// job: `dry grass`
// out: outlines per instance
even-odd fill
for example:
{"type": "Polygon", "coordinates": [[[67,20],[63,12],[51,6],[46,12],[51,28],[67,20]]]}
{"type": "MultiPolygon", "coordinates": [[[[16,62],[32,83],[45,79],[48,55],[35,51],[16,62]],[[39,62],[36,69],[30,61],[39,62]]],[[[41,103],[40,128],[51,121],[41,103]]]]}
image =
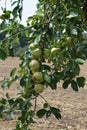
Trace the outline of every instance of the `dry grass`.
{"type": "MultiPolygon", "coordinates": [[[[35,116],[35,119],[37,122],[38,123],[32,126],[31,125],[32,130],[87,130],[87,90],[86,85],[87,87],[87,81],[86,84],[85,88],[79,90],[79,92],[75,92],[70,88],[69,88],[65,90],[62,88],[61,84],[58,84],[58,89],[55,91],[50,90],[52,89],[48,89],[42,94],[51,105],[60,108],[62,115],[62,119],[58,121],[53,116],[47,119],[45,118],[41,119],[37,119],[35,116]]],[[[9,76],[9,74],[12,68],[17,67],[18,67],[19,61],[19,59],[17,58],[13,58],[9,57],[6,61],[0,61],[0,80],[2,80],[4,76],[9,76]]],[[[13,130],[14,127],[16,122],[15,120],[6,120],[4,121],[0,120],[0,130],[13,130]]],[[[81,67],[81,75],[87,77],[87,62],[82,66],[81,67]]],[[[17,83],[15,83],[12,87],[9,92],[12,96],[16,94],[16,89],[17,83]]],[[[38,98],[38,107],[40,107],[42,105],[43,101],[41,98],[38,98]]],[[[4,96],[4,94],[7,90],[6,89],[4,93],[4,91],[0,90],[0,97],[4,96]]]]}

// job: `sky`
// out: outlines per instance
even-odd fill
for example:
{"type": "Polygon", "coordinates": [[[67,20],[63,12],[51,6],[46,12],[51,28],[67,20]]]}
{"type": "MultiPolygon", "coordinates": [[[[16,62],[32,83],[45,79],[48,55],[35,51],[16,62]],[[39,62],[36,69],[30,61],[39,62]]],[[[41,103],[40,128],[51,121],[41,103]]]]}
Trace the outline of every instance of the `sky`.
{"type": "MultiPolygon", "coordinates": [[[[26,21],[28,17],[33,15],[36,11],[37,10],[36,5],[38,1],[39,0],[23,0],[23,13],[22,20],[22,24],[26,25],[26,21]]],[[[1,14],[1,7],[5,7],[5,0],[0,0],[0,16],[1,14]]],[[[7,4],[6,8],[9,9],[11,9],[10,2],[10,0],[7,0],[7,4]]],[[[14,1],[15,0],[13,0],[13,1],[14,1]]]]}

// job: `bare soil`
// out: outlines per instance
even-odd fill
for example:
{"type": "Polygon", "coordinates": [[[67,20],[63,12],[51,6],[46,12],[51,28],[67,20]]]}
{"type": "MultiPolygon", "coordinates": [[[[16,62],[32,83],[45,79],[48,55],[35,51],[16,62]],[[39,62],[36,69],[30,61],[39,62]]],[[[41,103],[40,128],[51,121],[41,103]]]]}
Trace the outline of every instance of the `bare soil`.
{"type": "MultiPolygon", "coordinates": [[[[78,92],[73,91],[69,86],[69,88],[65,90],[62,87],[62,83],[58,84],[58,87],[56,91],[53,91],[49,88],[45,90],[42,94],[49,103],[53,106],[57,107],[61,110],[62,118],[61,120],[58,120],[53,117],[53,116],[47,119],[45,117],[42,119],[38,119],[36,116],[35,119],[37,122],[35,125],[31,126],[32,130],[87,130],[87,82],[86,80],[86,84],[84,88],[80,88],[78,92]]],[[[8,77],[12,68],[17,67],[20,62],[18,58],[14,58],[10,57],[4,61],[0,61],[0,82],[4,77],[8,77]]],[[[15,126],[16,120],[0,120],[0,130],[13,130],[14,126],[15,126]]],[[[81,75],[86,77],[87,79],[87,60],[84,65],[81,66],[81,75]]],[[[15,95],[17,91],[16,92],[16,87],[18,83],[15,83],[9,91],[9,93],[13,96],[15,95]]],[[[44,101],[40,98],[38,98],[38,107],[40,108],[42,105],[44,101]]],[[[0,97],[3,97],[8,90],[2,91],[4,90],[0,89],[0,97]]]]}

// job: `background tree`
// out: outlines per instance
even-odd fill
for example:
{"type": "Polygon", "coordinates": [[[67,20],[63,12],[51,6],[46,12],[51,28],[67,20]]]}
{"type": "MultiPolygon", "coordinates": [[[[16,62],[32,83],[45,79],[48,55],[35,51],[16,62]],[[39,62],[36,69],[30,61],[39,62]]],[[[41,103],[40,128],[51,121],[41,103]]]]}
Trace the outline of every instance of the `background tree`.
{"type": "Polygon", "coordinates": [[[62,86],[65,90],[70,85],[73,90],[78,91],[79,87],[84,87],[85,82],[85,78],[79,76],[80,72],[80,65],[84,63],[86,59],[87,53],[86,46],[87,48],[87,11],[86,7],[87,1],[85,0],[47,0],[49,1],[43,0],[38,0],[37,9],[36,14],[28,18],[27,23],[27,27],[19,23],[22,17],[23,0],[19,0],[17,1],[12,1],[13,10],[11,11],[7,10],[3,8],[3,13],[0,17],[2,20],[2,25],[5,26],[6,24],[6,28],[2,29],[1,33],[5,32],[6,36],[5,39],[1,39],[0,46],[0,59],[5,59],[7,56],[3,49],[3,46],[8,48],[9,46],[13,46],[16,40],[20,41],[22,36],[26,37],[27,44],[29,44],[24,53],[20,54],[21,63],[18,71],[15,67],[10,74],[10,78],[6,78],[2,83],[2,88],[8,87],[10,89],[12,83],[19,79],[19,85],[23,88],[21,92],[16,95],[18,97],[12,98],[6,93],[6,98],[2,98],[0,101],[1,105],[0,106],[0,116],[3,117],[4,113],[8,113],[11,115],[15,110],[20,110],[21,114],[17,119],[16,130],[29,130],[29,125],[34,122],[34,116],[36,115],[40,118],[46,116],[47,118],[53,114],[57,119],[61,118],[60,110],[50,105],[46,100],[41,94],[48,86],[53,90],[57,89],[57,83],[61,81],[63,82],[62,86]],[[37,98],[40,96],[45,102],[42,109],[36,111],[37,103],[37,98]],[[31,106],[33,105],[33,109],[31,106]],[[32,102],[33,99],[33,103],[32,102]]]}

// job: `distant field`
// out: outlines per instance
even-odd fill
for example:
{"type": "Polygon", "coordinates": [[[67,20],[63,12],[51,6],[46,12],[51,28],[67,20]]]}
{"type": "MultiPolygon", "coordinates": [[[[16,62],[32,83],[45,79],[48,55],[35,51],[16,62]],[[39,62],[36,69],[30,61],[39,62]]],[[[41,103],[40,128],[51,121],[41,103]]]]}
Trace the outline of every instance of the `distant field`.
{"type": "MultiPolygon", "coordinates": [[[[60,120],[56,120],[53,116],[47,119],[45,117],[42,119],[37,119],[35,116],[35,120],[37,120],[37,124],[36,124],[31,127],[32,129],[33,130],[87,130],[87,82],[86,80],[86,84],[84,88],[79,90],[79,92],[75,92],[70,88],[69,88],[65,90],[62,88],[61,84],[62,83],[58,84],[58,89],[55,91],[50,90],[52,89],[48,89],[42,94],[51,105],[56,107],[60,108],[62,116],[62,119],[60,120]]],[[[9,74],[12,68],[17,67],[20,62],[18,58],[14,58],[10,57],[4,61],[1,61],[0,59],[0,82],[4,77],[9,76],[9,74]]],[[[15,125],[16,120],[6,120],[4,121],[0,120],[0,130],[13,130],[13,129],[15,125]]],[[[81,66],[81,75],[86,77],[87,79],[87,60],[83,66],[81,66]]],[[[16,87],[18,84],[19,83],[15,83],[9,91],[10,95],[14,96],[15,95],[17,91],[16,92],[16,87]]],[[[41,105],[42,107],[43,100],[39,98],[38,99],[38,107],[39,109],[41,105]]],[[[4,95],[7,90],[3,91],[0,88],[0,97],[4,96],[4,95]]]]}

